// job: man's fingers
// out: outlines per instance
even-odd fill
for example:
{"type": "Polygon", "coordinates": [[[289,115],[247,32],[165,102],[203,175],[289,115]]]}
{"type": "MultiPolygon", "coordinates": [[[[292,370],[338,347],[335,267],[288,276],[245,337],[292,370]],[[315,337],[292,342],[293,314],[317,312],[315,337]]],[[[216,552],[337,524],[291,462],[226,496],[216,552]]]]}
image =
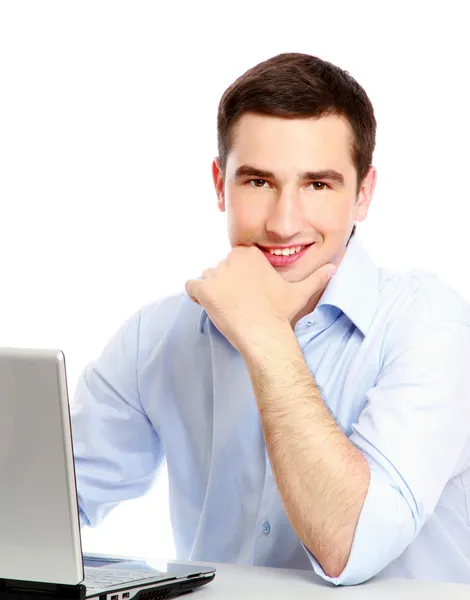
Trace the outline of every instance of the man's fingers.
{"type": "Polygon", "coordinates": [[[187,281],[185,286],[186,292],[193,302],[200,304],[199,300],[202,281],[207,279],[217,270],[214,268],[207,268],[201,274],[200,278],[196,279],[192,279],[187,281]]]}
{"type": "Polygon", "coordinates": [[[201,276],[202,281],[203,280],[206,279],[212,275],[214,273],[215,269],[213,268],[208,268],[204,270],[201,276]]]}
{"type": "Polygon", "coordinates": [[[196,304],[200,304],[200,303],[196,296],[198,283],[201,281],[192,279],[193,280],[188,280],[185,285],[185,288],[186,292],[192,301],[196,303],[196,304]]]}

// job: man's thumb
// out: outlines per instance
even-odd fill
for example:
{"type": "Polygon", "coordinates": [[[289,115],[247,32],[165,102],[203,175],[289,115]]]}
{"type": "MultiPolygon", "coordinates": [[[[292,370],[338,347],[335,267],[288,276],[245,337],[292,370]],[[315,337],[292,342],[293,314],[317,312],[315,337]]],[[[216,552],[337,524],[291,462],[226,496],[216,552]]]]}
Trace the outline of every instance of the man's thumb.
{"type": "Polygon", "coordinates": [[[315,294],[319,291],[323,291],[327,284],[337,271],[337,267],[333,264],[326,264],[315,271],[309,276],[300,282],[296,284],[301,291],[309,297],[315,294]]]}

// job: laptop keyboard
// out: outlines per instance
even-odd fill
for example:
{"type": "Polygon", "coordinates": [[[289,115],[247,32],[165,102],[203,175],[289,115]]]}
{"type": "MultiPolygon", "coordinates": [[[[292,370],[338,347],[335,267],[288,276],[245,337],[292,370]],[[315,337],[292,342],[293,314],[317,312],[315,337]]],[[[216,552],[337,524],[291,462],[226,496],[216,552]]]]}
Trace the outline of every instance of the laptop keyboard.
{"type": "Polygon", "coordinates": [[[150,573],[145,571],[137,571],[99,567],[84,567],[85,577],[84,583],[87,589],[91,590],[98,589],[106,589],[113,586],[131,583],[138,580],[143,580],[151,578],[158,580],[158,575],[163,575],[161,572],[154,570],[150,573]]]}

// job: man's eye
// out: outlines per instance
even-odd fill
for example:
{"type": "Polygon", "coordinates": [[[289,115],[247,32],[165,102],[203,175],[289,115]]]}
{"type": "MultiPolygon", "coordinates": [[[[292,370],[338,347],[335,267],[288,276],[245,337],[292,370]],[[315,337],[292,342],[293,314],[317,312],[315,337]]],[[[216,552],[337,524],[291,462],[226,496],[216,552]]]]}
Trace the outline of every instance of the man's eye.
{"type": "Polygon", "coordinates": [[[253,179],[248,182],[254,187],[260,188],[264,187],[264,184],[268,183],[263,179],[253,179]]]}
{"type": "Polygon", "coordinates": [[[312,185],[314,190],[321,191],[328,188],[327,184],[323,182],[311,182],[310,185],[312,185]]]}

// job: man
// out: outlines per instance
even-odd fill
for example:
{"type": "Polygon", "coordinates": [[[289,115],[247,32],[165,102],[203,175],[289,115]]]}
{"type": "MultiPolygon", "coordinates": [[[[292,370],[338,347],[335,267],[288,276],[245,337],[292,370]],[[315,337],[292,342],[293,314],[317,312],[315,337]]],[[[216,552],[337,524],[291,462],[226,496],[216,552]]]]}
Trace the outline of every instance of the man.
{"type": "Polygon", "coordinates": [[[376,125],[372,106],[365,92],[348,73],[316,57],[290,53],[277,56],[250,69],[223,93],[218,112],[219,155],[212,167],[219,209],[227,212],[231,251],[226,261],[186,283],[186,293],[143,308],[125,324],[80,379],[72,414],[81,523],[94,526],[119,502],[147,492],[164,457],[168,467],[171,515],[178,558],[312,569],[334,584],[356,584],[377,574],[470,582],[470,441],[470,393],[466,373],[470,355],[470,308],[458,295],[430,275],[418,271],[397,273],[375,267],[354,233],[355,223],[366,219],[377,175],[372,163],[376,125]]]}

